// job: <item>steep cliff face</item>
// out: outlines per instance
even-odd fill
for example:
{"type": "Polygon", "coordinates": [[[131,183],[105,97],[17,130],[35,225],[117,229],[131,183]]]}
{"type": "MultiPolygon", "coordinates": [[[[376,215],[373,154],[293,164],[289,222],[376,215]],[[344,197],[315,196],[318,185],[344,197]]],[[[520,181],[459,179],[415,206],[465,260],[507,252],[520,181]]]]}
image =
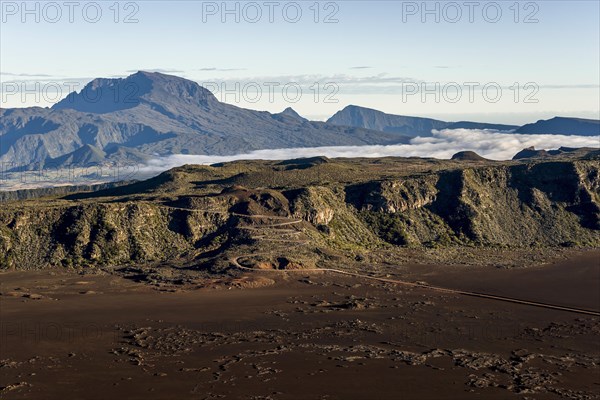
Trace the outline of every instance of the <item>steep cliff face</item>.
{"type": "Polygon", "coordinates": [[[356,185],[348,187],[346,191],[346,200],[350,203],[354,203],[363,209],[389,213],[406,212],[410,210],[418,209],[430,204],[435,201],[437,193],[436,186],[439,180],[439,176],[436,174],[428,176],[398,180],[388,180],[356,185]]]}
{"type": "Polygon", "coordinates": [[[297,218],[301,218],[315,225],[328,225],[333,219],[335,215],[334,209],[345,206],[331,190],[326,188],[310,187],[289,192],[285,194],[290,200],[290,210],[293,217],[297,218]]]}
{"type": "Polygon", "coordinates": [[[117,203],[115,204],[81,205],[70,207],[59,207],[40,210],[27,208],[14,212],[0,212],[0,236],[1,262],[3,267],[26,269],[53,266],[113,265],[156,261],[163,261],[178,258],[200,245],[202,239],[219,230],[227,221],[227,215],[210,212],[198,212],[174,208],[169,208],[147,203],[117,203]]]}
{"type": "Polygon", "coordinates": [[[395,224],[401,227],[409,243],[425,243],[433,241],[465,243],[484,245],[519,246],[575,244],[598,245],[600,224],[599,208],[599,163],[595,161],[578,161],[574,162],[551,162],[538,164],[472,168],[443,172],[429,176],[357,185],[348,191],[347,199],[362,211],[390,214],[385,219],[397,220],[395,224]]]}
{"type": "MultiPolygon", "coordinates": [[[[450,164],[438,171],[424,170],[418,173],[392,175],[387,168],[379,179],[352,180],[343,174],[338,182],[331,182],[331,174],[313,174],[308,176],[327,176],[327,181],[298,185],[295,170],[277,170],[277,187],[265,187],[264,182],[273,182],[273,165],[256,162],[246,174],[235,173],[224,180],[223,171],[216,167],[209,171],[203,167],[185,166],[150,181],[89,195],[6,203],[0,212],[0,268],[32,269],[48,266],[91,266],[120,265],[196,259],[206,254],[214,256],[226,251],[238,252],[237,246],[251,246],[258,251],[291,253],[299,251],[316,256],[329,250],[343,254],[394,245],[414,247],[477,246],[523,248],[566,246],[600,246],[600,162],[594,158],[572,161],[544,161],[528,163],[491,163],[479,166],[450,164]],[[235,183],[237,179],[258,182],[253,189],[235,183]],[[208,172],[218,174],[211,179],[208,172]]],[[[346,171],[349,164],[324,165],[318,167],[346,171]]]]}
{"type": "MultiPolygon", "coordinates": [[[[378,242],[378,238],[374,234],[359,216],[355,209],[344,201],[344,193],[342,188],[314,187],[309,187],[284,193],[290,200],[291,217],[303,219],[317,227],[323,234],[326,244],[343,248],[355,246],[370,246],[378,242]]],[[[322,238],[312,236],[318,241],[322,238]]]]}

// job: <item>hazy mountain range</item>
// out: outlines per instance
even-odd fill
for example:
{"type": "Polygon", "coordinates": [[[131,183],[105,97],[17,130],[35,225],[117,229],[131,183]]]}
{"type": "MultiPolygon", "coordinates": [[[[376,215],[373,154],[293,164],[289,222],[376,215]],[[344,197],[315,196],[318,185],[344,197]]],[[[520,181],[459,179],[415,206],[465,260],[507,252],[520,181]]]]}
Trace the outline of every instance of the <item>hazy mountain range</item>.
{"type": "Polygon", "coordinates": [[[377,110],[351,105],[336,113],[326,123],[337,125],[361,127],[380,131],[397,133],[413,137],[420,136],[431,136],[431,130],[452,129],[478,129],[513,130],[519,128],[518,126],[497,124],[482,123],[465,121],[455,122],[449,122],[426,118],[387,114],[377,110]]]}
{"type": "Polygon", "coordinates": [[[175,154],[230,155],[263,149],[333,146],[383,145],[405,143],[417,136],[431,136],[431,129],[481,129],[514,130],[525,133],[600,134],[598,121],[566,118],[557,118],[522,127],[471,122],[448,122],[425,118],[393,115],[357,106],[348,106],[334,115],[326,122],[308,121],[290,108],[276,114],[246,109],[220,102],[210,91],[187,79],[158,73],[138,72],[123,79],[94,79],[79,93],[74,92],[50,108],[37,107],[0,110],[0,161],[6,165],[37,167],[49,164],[53,166],[86,165],[110,161],[145,162],[150,158],[175,154]]]}
{"type": "Polygon", "coordinates": [[[204,154],[227,155],[253,150],[273,148],[404,143],[410,138],[398,134],[352,127],[344,127],[307,121],[289,111],[278,114],[245,109],[218,101],[210,91],[189,80],[157,73],[139,72],[123,79],[94,79],[79,93],[74,93],[50,108],[3,109],[0,114],[0,162],[12,162],[20,166],[38,162],[116,159],[127,157],[136,161],[152,155],[185,154],[204,154]]]}
{"type": "Polygon", "coordinates": [[[541,120],[531,124],[527,124],[517,129],[516,133],[529,134],[560,134],[586,136],[596,136],[600,135],[600,120],[596,120],[576,118],[555,117],[549,120],[541,120]]]}

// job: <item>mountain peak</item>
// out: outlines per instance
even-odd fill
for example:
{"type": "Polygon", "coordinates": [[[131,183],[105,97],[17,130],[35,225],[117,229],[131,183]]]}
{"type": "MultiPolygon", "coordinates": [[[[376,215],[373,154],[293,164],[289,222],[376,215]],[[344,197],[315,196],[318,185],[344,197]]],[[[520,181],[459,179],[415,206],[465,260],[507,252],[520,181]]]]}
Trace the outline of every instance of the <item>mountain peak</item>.
{"type": "Polygon", "coordinates": [[[130,75],[129,77],[138,76],[144,76],[161,75],[165,75],[158,72],[146,71],[142,70],[138,70],[138,71],[130,75]]]}
{"type": "Polygon", "coordinates": [[[407,135],[412,137],[423,136],[431,136],[433,130],[450,129],[482,129],[505,130],[512,130],[518,128],[517,126],[498,124],[492,124],[464,121],[453,123],[429,118],[408,116],[404,115],[388,114],[381,111],[355,105],[348,105],[327,120],[327,124],[357,127],[407,135]]]}
{"type": "Polygon", "coordinates": [[[421,136],[431,136],[432,129],[439,129],[445,126],[444,122],[431,119],[416,117],[411,117],[399,115],[387,114],[381,111],[355,105],[349,105],[339,111],[326,121],[329,124],[365,128],[402,135],[407,135],[412,137],[421,136]]]}
{"type": "Polygon", "coordinates": [[[274,115],[277,116],[285,116],[293,118],[302,121],[308,121],[308,120],[297,113],[293,108],[289,107],[288,106],[285,110],[280,113],[274,115]]]}
{"type": "Polygon", "coordinates": [[[349,104],[343,109],[346,110],[362,110],[375,111],[379,111],[374,109],[353,104],[349,104]]]}
{"type": "Polygon", "coordinates": [[[155,105],[164,108],[180,107],[184,104],[188,106],[192,105],[201,106],[217,100],[212,93],[195,82],[184,78],[157,72],[139,71],[124,78],[97,78],[88,83],[80,92],[73,92],[52,107],[54,109],[72,109],[84,112],[103,114],[132,108],[144,103],[155,105]]]}

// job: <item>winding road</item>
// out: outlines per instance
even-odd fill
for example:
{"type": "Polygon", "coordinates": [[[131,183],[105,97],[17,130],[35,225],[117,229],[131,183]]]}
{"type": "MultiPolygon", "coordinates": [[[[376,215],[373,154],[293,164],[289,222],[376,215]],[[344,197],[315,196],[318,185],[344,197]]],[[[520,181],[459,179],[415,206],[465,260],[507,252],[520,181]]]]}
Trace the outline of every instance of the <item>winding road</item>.
{"type": "Polygon", "coordinates": [[[381,282],[402,285],[417,288],[422,288],[449,294],[456,294],[507,302],[569,312],[596,316],[600,316],[600,312],[540,302],[531,301],[489,294],[459,290],[393,279],[377,277],[335,269],[327,268],[315,268],[292,270],[264,270],[245,267],[239,264],[238,259],[248,256],[237,256],[229,259],[230,263],[236,268],[247,271],[265,273],[282,273],[286,274],[295,273],[305,273],[309,272],[334,273],[364,279],[381,282]]]}
{"type": "MultiPolygon", "coordinates": [[[[315,272],[322,273],[331,273],[385,283],[401,285],[416,288],[426,289],[442,293],[460,295],[480,298],[548,309],[595,316],[600,316],[600,311],[589,310],[547,303],[543,302],[538,302],[503,296],[441,287],[395,279],[385,278],[368,275],[329,268],[313,268],[293,270],[270,270],[256,269],[242,266],[238,260],[242,258],[263,255],[269,253],[256,253],[249,255],[242,255],[229,258],[229,262],[235,267],[241,270],[253,272],[266,273],[278,273],[282,274],[315,272]]],[[[240,227],[243,229],[258,231],[275,227],[293,225],[302,222],[302,220],[293,220],[290,221],[256,227],[240,227]]],[[[254,236],[255,239],[302,244],[308,243],[308,240],[293,239],[269,238],[266,234],[254,236]]],[[[262,215],[251,215],[235,214],[241,217],[285,220],[290,218],[262,215]]],[[[299,234],[302,232],[292,229],[276,229],[284,234],[299,234]]]]}
{"type": "MultiPolygon", "coordinates": [[[[600,312],[596,311],[541,302],[532,301],[498,295],[453,289],[401,280],[378,277],[331,268],[313,268],[297,270],[266,270],[244,267],[239,262],[240,258],[264,255],[270,253],[256,253],[249,255],[240,255],[229,258],[229,262],[238,269],[255,273],[275,273],[284,274],[313,272],[338,274],[368,280],[430,290],[442,293],[461,295],[542,308],[600,317],[600,312]]],[[[244,218],[281,220],[282,222],[257,226],[241,226],[240,229],[258,232],[273,228],[281,235],[299,235],[303,232],[293,229],[279,229],[283,226],[291,226],[302,222],[304,220],[291,220],[287,217],[267,215],[248,215],[216,210],[208,210],[190,209],[163,205],[163,207],[188,211],[200,212],[225,213],[244,218]]],[[[294,243],[299,245],[308,244],[309,240],[274,238],[266,233],[252,236],[255,239],[275,242],[294,243]]]]}

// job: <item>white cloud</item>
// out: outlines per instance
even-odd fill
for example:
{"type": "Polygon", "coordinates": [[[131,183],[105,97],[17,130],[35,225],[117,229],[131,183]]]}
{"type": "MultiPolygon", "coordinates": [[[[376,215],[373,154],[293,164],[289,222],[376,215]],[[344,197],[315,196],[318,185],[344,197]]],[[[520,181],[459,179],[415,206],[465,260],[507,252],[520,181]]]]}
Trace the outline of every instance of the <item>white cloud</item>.
{"type": "Polygon", "coordinates": [[[151,160],[146,166],[141,167],[140,172],[145,174],[161,172],[165,170],[186,164],[211,164],[243,159],[248,160],[254,159],[279,160],[307,157],[320,156],[348,158],[359,157],[373,158],[390,156],[407,157],[429,157],[443,159],[449,159],[454,154],[460,151],[471,150],[484,157],[495,160],[509,160],[518,152],[524,148],[533,146],[537,149],[556,149],[562,146],[569,147],[600,147],[600,137],[553,135],[525,135],[499,131],[457,129],[453,130],[434,131],[432,137],[418,137],[412,140],[410,144],[354,146],[340,146],[259,150],[231,156],[190,155],[176,154],[151,160]]]}

